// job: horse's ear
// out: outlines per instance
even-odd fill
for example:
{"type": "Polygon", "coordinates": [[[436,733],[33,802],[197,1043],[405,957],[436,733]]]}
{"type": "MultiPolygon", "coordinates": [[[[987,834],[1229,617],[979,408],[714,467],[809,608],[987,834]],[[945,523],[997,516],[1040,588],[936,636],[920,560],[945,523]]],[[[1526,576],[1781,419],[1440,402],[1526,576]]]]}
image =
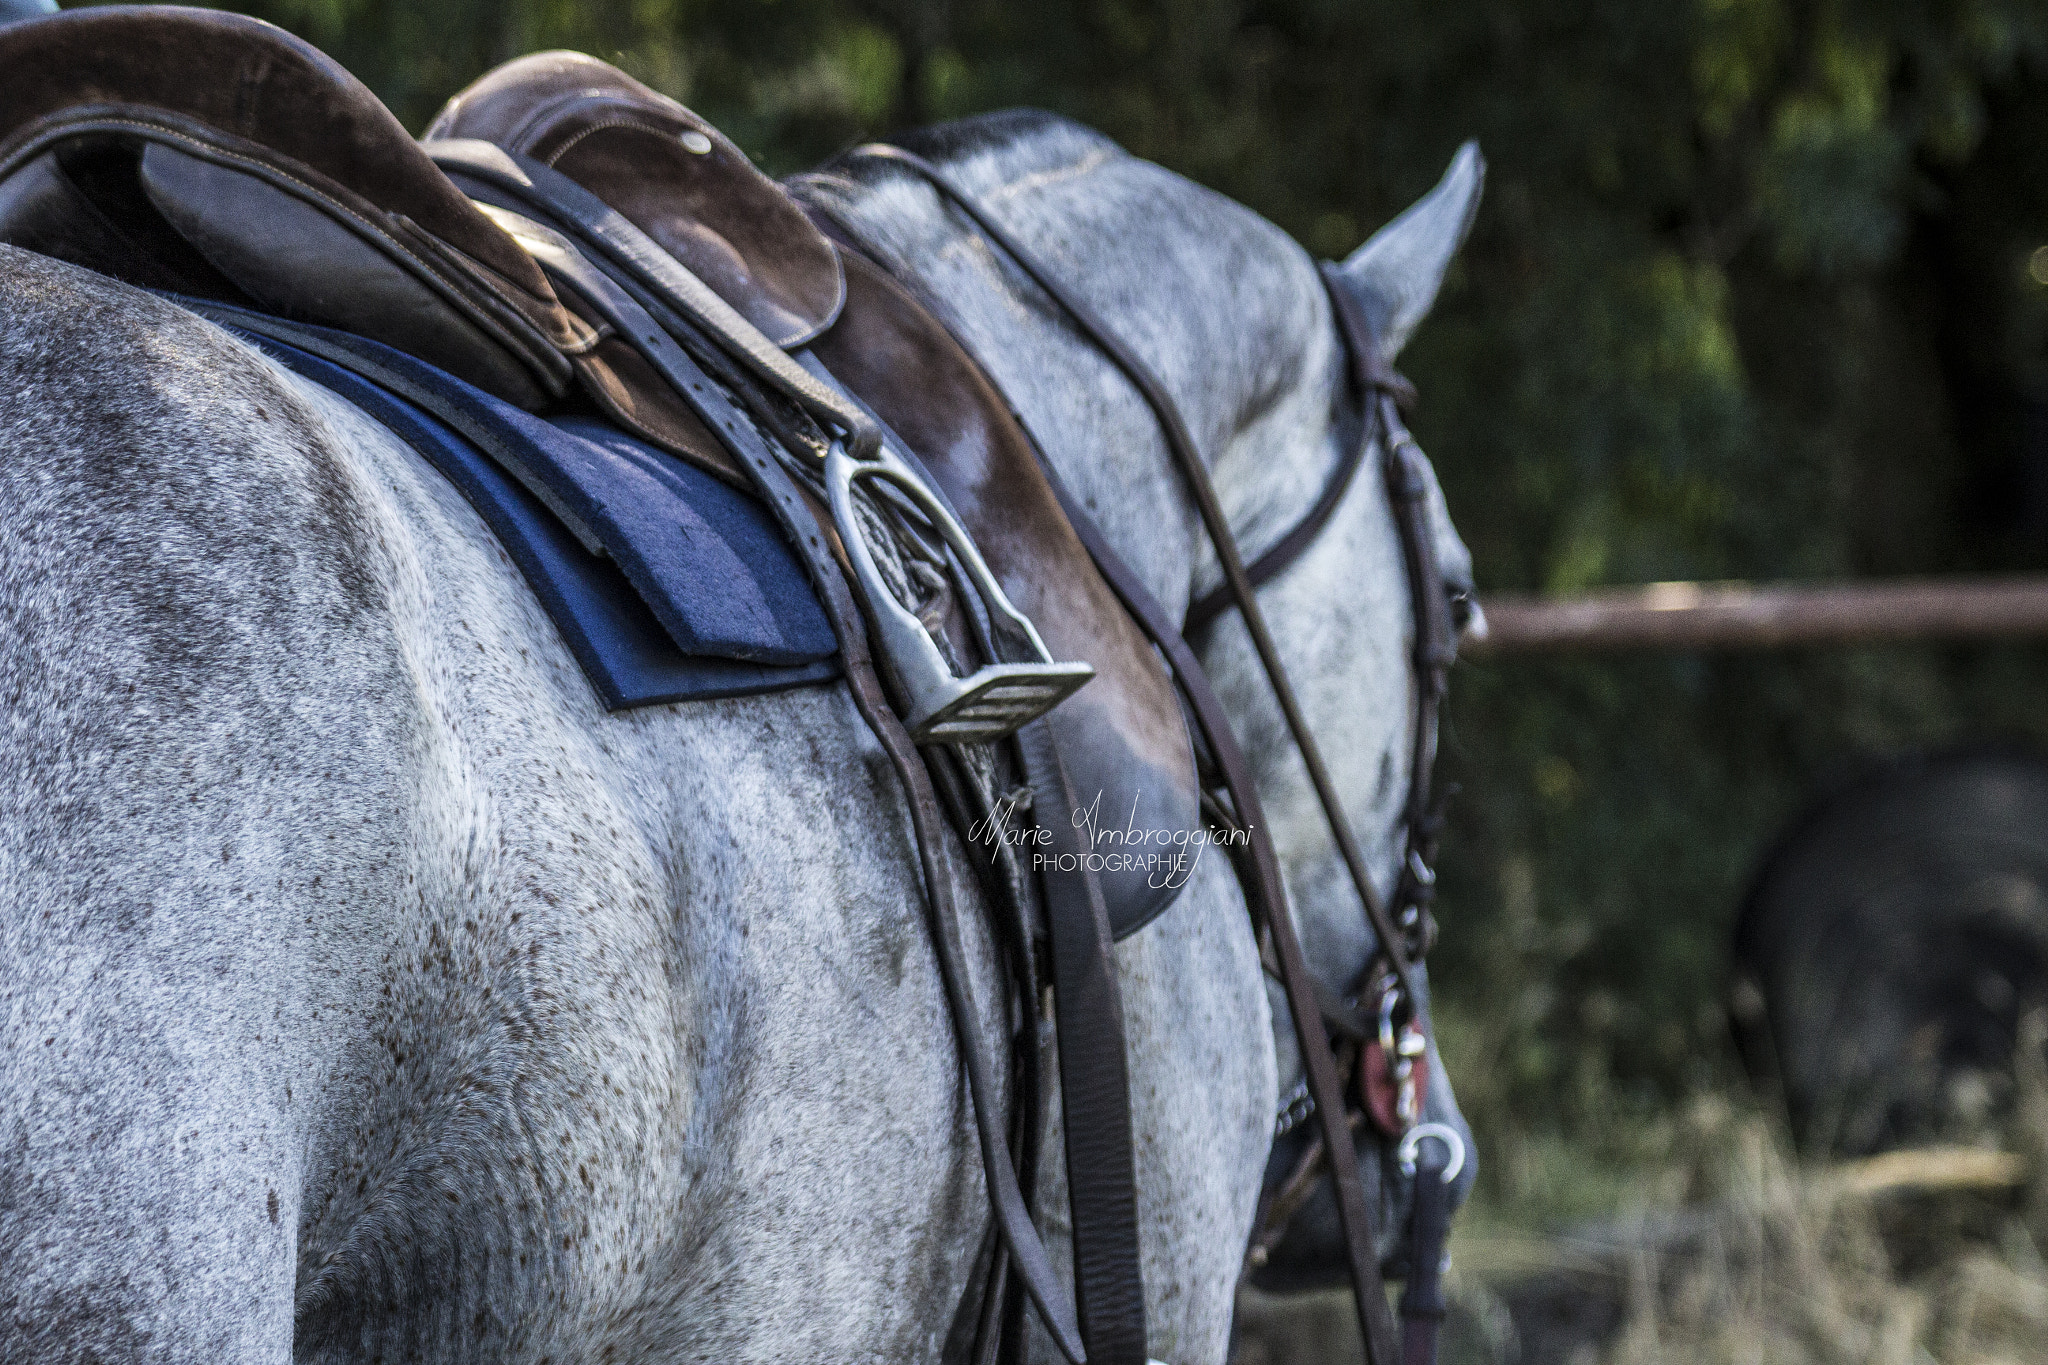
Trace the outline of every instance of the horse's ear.
{"type": "Polygon", "coordinates": [[[1450,263],[1473,223],[1483,188],[1485,164],[1475,140],[1462,144],[1439,183],[1426,195],[1374,235],[1342,264],[1340,278],[1362,305],[1380,340],[1385,356],[1391,362],[1432,307],[1450,263]]]}

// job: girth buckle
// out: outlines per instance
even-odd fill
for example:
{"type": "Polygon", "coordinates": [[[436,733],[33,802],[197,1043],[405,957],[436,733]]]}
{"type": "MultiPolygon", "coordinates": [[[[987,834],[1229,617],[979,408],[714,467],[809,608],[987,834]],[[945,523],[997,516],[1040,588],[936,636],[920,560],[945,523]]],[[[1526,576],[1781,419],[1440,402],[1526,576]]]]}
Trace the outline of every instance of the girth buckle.
{"type": "Polygon", "coordinates": [[[857,459],[836,441],[826,461],[825,484],[832,515],[884,653],[905,695],[905,727],[918,744],[987,742],[1000,739],[1049,711],[1095,675],[1086,662],[1056,663],[1030,620],[1010,603],[969,537],[919,475],[883,444],[872,459],[857,459]],[[855,482],[866,479],[885,480],[906,496],[950,548],[989,611],[999,641],[1007,636],[1036,657],[1022,661],[991,662],[964,678],[955,674],[924,624],[894,597],[878,568],[857,519],[853,498],[855,482]]]}

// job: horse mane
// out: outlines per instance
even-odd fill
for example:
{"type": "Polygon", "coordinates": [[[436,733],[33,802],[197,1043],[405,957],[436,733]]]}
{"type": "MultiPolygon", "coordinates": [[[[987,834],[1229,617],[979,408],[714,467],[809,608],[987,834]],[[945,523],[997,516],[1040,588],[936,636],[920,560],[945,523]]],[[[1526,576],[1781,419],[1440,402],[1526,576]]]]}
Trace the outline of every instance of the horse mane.
{"type": "MultiPolygon", "coordinates": [[[[1067,117],[1041,109],[1020,106],[893,133],[887,141],[942,166],[958,166],[977,161],[993,167],[992,186],[983,190],[997,198],[1045,178],[1078,175],[1110,161],[1131,159],[1130,154],[1109,136],[1067,117]]],[[[912,173],[883,159],[860,156],[857,151],[840,155],[799,180],[836,179],[874,189],[896,179],[917,179],[912,173]]]]}
{"type": "Polygon", "coordinates": [[[941,165],[987,155],[1001,155],[1006,165],[1024,175],[1076,169],[1083,163],[1110,155],[1128,155],[1119,145],[1101,132],[1061,115],[1040,108],[1020,107],[981,114],[906,131],[892,139],[898,145],[941,165]]]}

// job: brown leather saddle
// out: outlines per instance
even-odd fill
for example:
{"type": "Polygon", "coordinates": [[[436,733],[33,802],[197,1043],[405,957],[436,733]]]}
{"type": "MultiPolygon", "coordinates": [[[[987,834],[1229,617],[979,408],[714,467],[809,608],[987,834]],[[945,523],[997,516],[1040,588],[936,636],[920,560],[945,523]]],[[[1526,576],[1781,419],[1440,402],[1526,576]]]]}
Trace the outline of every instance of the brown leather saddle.
{"type": "Polygon", "coordinates": [[[1084,552],[1003,400],[952,337],[880,270],[828,239],[795,201],[698,116],[597,60],[571,53],[538,54],[497,69],[451,101],[418,144],[364,85],[316,49],[263,22],[223,12],[169,7],[101,7],[0,28],[0,239],[143,285],[360,333],[415,355],[530,411],[589,404],[631,431],[745,488],[750,485],[722,443],[578,289],[556,290],[525,248],[433,162],[432,149],[483,141],[559,171],[624,216],[780,348],[800,348],[918,458],[1012,601],[1036,625],[1051,656],[1092,664],[1096,677],[1050,713],[1078,798],[1117,841],[1094,851],[1111,921],[1120,936],[1148,922],[1176,898],[1189,832],[1201,829],[1192,747],[1167,673],[1084,552]]]}
{"type": "MultiPolygon", "coordinates": [[[[705,281],[754,325],[787,349],[803,346],[915,453],[965,525],[1011,600],[1035,623],[1055,658],[1086,660],[1097,679],[1048,715],[1077,790],[1106,826],[1168,836],[1200,828],[1192,752],[1168,674],[1094,567],[1062,512],[1029,445],[980,369],[944,328],[876,266],[828,239],[791,197],[697,115],[597,59],[557,51],[516,59],[452,98],[428,128],[426,147],[478,140],[553,167],[617,211],[705,281]]],[[[1108,847],[1098,872],[1119,934],[1136,929],[1169,906],[1186,878],[1172,871],[1177,844],[1157,838],[1108,847]]]]}

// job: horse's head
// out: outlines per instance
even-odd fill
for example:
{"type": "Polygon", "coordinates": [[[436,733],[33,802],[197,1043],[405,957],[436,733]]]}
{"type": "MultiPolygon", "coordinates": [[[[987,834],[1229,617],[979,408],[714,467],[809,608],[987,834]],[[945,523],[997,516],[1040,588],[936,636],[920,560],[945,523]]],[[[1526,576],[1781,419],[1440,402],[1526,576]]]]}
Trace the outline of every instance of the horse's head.
{"type": "MultiPolygon", "coordinates": [[[[1243,207],[1121,149],[1098,133],[1044,114],[1016,111],[950,124],[905,140],[979,200],[1156,370],[1210,466],[1222,505],[1249,562],[1302,521],[1367,431],[1329,297],[1313,261],[1285,232],[1243,207]]],[[[897,272],[912,277],[1023,414],[1065,482],[1169,612],[1177,615],[1220,581],[1221,569],[1153,413],[1111,360],[921,180],[857,158],[805,185],[897,272]]],[[[1405,849],[1404,813],[1417,713],[1413,611],[1402,546],[1373,449],[1313,544],[1259,593],[1262,607],[1382,896],[1394,886],[1405,849]]],[[[1196,643],[1254,766],[1310,966],[1333,996],[1356,992],[1378,948],[1268,683],[1236,612],[1226,612],[1196,643]]],[[[1477,205],[1483,163],[1468,146],[1436,189],[1344,262],[1336,282],[1358,302],[1391,361],[1429,310],[1477,205]]],[[[1430,474],[1427,499],[1436,555],[1450,590],[1469,601],[1471,563],[1430,474]]],[[[1277,987],[1272,991],[1282,1092],[1302,1075],[1277,987]]],[[[1432,1066],[1425,1116],[1464,1128],[1440,1066],[1432,1066]]],[[[1381,1178],[1382,1228],[1390,1233],[1401,1182],[1381,1178]]],[[[1367,1142],[1366,1180],[1392,1171],[1391,1157],[1367,1142]]]]}

